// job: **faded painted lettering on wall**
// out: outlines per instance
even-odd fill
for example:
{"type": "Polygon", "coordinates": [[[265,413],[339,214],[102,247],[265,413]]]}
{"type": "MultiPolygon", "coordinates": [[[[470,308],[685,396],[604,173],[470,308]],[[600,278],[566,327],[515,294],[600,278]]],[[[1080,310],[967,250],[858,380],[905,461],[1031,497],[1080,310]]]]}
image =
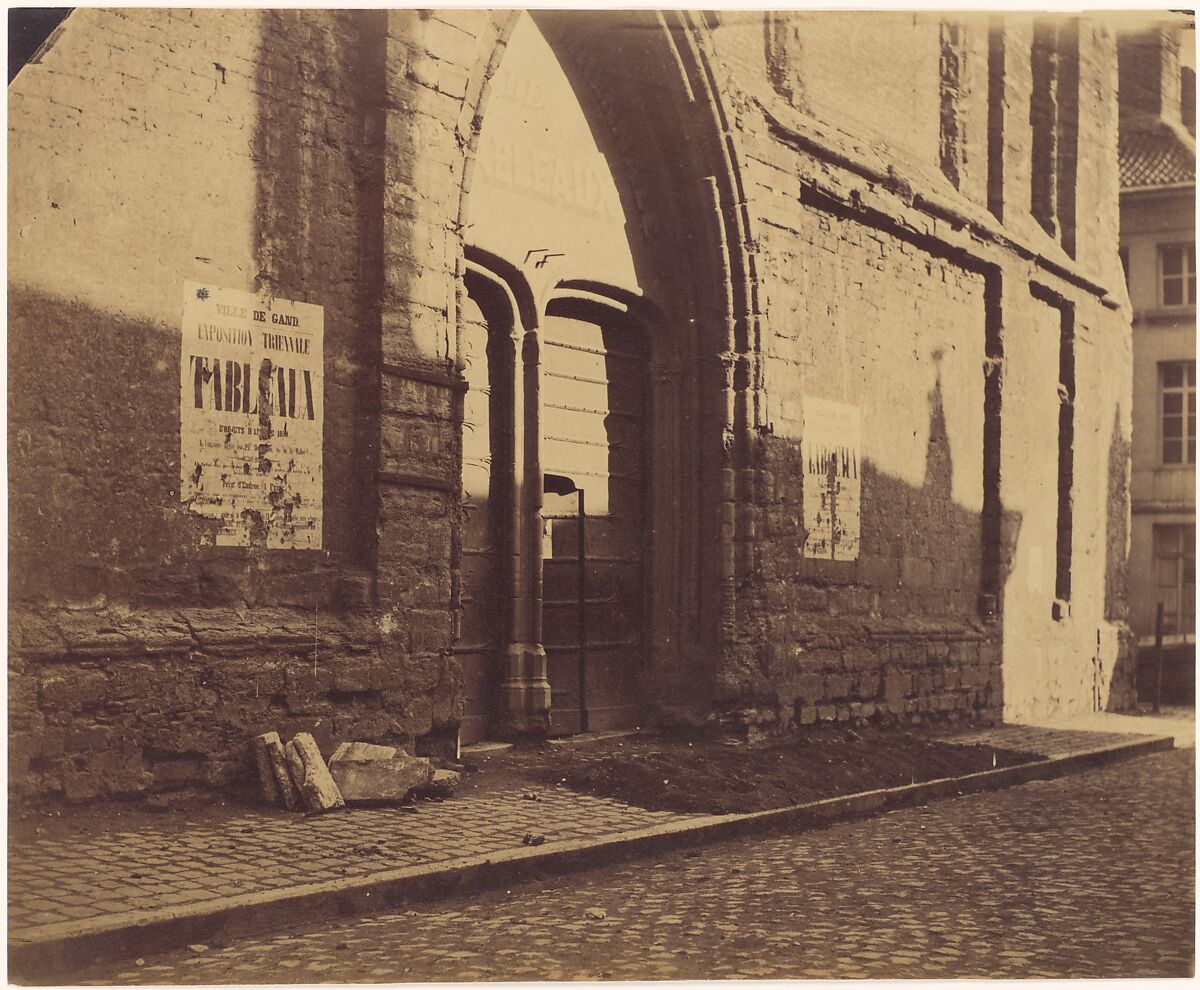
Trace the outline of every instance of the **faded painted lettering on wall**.
{"type": "Polygon", "coordinates": [[[323,309],[319,306],[188,282],[184,287],[180,391],[181,435],[181,498],[193,512],[219,522],[212,538],[216,545],[318,550],[322,544],[323,309]]]}
{"type": "Polygon", "coordinates": [[[860,410],[855,406],[807,397],[803,401],[804,521],[806,533],[805,556],[836,560],[857,560],[860,549],[860,435],[861,431],[860,410]]]}

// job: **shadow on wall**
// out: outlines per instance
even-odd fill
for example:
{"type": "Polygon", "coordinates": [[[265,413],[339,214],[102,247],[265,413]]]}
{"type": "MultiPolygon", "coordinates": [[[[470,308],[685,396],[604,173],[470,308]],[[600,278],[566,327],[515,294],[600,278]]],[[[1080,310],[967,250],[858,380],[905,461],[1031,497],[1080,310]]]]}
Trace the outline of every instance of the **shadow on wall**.
{"type": "MultiPolygon", "coordinates": [[[[862,539],[862,555],[877,555],[893,562],[896,581],[884,614],[913,614],[934,617],[955,617],[968,622],[976,619],[978,594],[981,581],[981,539],[980,513],[958,505],[953,498],[954,463],[946,422],[940,373],[928,395],[929,423],[923,480],[920,489],[879,471],[871,460],[864,460],[862,539]]],[[[1013,516],[1013,539],[1019,530],[1019,517],[1013,516]]],[[[891,577],[894,569],[885,571],[891,577]]]]}
{"type": "MultiPolygon", "coordinates": [[[[1003,706],[1001,625],[983,623],[978,616],[983,534],[980,511],[962,507],[953,500],[953,463],[939,378],[929,395],[929,430],[923,481],[920,488],[879,471],[871,461],[863,462],[859,558],[850,562],[803,557],[806,536],[799,480],[804,477],[800,441],[775,437],[766,441],[766,461],[775,482],[767,510],[766,540],[760,542],[756,592],[742,632],[758,641],[762,667],[723,669],[721,707],[752,706],[780,731],[817,720],[945,718],[999,719],[1003,706]]],[[[1022,524],[1018,514],[1010,513],[1002,530],[1014,544],[1022,524]]],[[[1002,559],[1012,558],[1012,547],[1005,547],[1002,559]]]]}
{"type": "MultiPolygon", "coordinates": [[[[259,111],[254,138],[258,177],[255,255],[257,289],[324,306],[325,410],[323,449],[324,553],[360,577],[367,590],[350,605],[389,607],[379,626],[383,639],[372,675],[363,683],[343,675],[355,665],[352,649],[321,658],[336,681],[327,699],[305,711],[316,717],[332,706],[339,738],[417,737],[417,746],[452,747],[465,697],[462,666],[451,654],[457,577],[452,570],[457,495],[449,489],[380,483],[381,451],[420,459],[423,472],[439,480],[458,474],[460,453],[449,388],[416,386],[420,398],[401,411],[379,400],[414,384],[402,374],[381,383],[383,358],[415,354],[410,323],[383,309],[408,303],[396,286],[411,278],[418,265],[438,267],[417,242],[385,242],[385,220],[394,214],[386,194],[388,167],[384,112],[388,89],[388,10],[262,10],[258,73],[259,111]]],[[[409,225],[392,221],[405,238],[409,225]]]]}
{"type": "MultiPolygon", "coordinates": [[[[9,297],[8,388],[10,603],[49,604],[116,601],[176,605],[195,601],[207,583],[222,584],[219,561],[203,562],[179,548],[195,546],[211,531],[212,523],[189,514],[179,501],[179,341],[156,325],[23,288],[14,288],[9,297]],[[79,341],[104,341],[102,346],[88,347],[86,358],[79,341]]],[[[302,605],[320,594],[317,582],[309,582],[302,605]]]]}
{"type": "Polygon", "coordinates": [[[1129,539],[1129,491],[1131,455],[1131,441],[1122,434],[1121,411],[1119,404],[1114,413],[1108,461],[1108,486],[1106,508],[1105,588],[1104,619],[1119,624],[1120,631],[1114,668],[1111,674],[1105,708],[1110,711],[1126,710],[1136,706],[1138,692],[1136,685],[1138,662],[1136,638],[1128,625],[1129,615],[1128,596],[1129,584],[1128,561],[1129,539]]]}
{"type": "Polygon", "coordinates": [[[254,290],[324,306],[325,416],[323,435],[324,547],[347,555],[358,565],[367,565],[374,538],[374,500],[368,471],[375,466],[378,422],[365,398],[377,389],[384,276],[382,251],[384,206],[383,130],[378,118],[385,91],[387,11],[264,10],[260,13],[261,39],[256,69],[259,100],[252,145],[257,178],[254,232],[254,290]]]}
{"type": "MultiPolygon", "coordinates": [[[[735,340],[725,340],[727,305],[719,239],[734,237],[734,206],[723,206],[725,148],[712,109],[696,112],[713,98],[702,82],[702,60],[697,52],[677,47],[671,20],[653,12],[541,10],[531,15],[556,56],[616,185],[638,289],[661,310],[647,339],[652,373],[646,411],[647,477],[653,480],[644,510],[646,584],[652,604],[644,624],[651,654],[647,659],[648,697],[663,714],[674,708],[682,718],[708,709],[723,647],[726,591],[721,585],[722,557],[723,468],[729,465],[724,433],[725,383],[714,355],[720,350],[747,350],[747,321],[735,320],[735,340]]],[[[748,283],[749,273],[740,270],[731,275],[734,284],[748,283]]],[[[740,266],[741,251],[730,249],[731,263],[740,266]]]]}

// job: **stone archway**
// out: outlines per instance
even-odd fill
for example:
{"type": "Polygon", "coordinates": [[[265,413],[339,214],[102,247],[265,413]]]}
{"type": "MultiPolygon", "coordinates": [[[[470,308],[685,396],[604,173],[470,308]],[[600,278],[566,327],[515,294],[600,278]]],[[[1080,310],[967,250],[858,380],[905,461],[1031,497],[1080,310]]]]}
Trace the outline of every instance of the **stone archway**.
{"type": "MultiPolygon", "coordinates": [[[[641,507],[640,668],[636,696],[657,709],[695,709],[709,701],[712,680],[734,631],[736,568],[744,563],[743,515],[735,507],[746,496],[758,404],[757,333],[742,200],[721,110],[712,92],[703,52],[703,28],[682,15],[541,12],[507,17],[496,31],[503,39],[475,68],[483,76],[464,176],[459,225],[472,249],[459,329],[461,362],[473,307],[490,258],[490,284],[504,283],[514,321],[514,432],[510,530],[515,561],[507,597],[513,612],[496,724],[508,732],[547,730],[541,499],[547,410],[543,394],[547,313],[566,306],[605,307],[639,323],[644,339],[646,465],[641,507]],[[531,298],[533,313],[521,317],[519,297],[531,298]]],[[[464,583],[464,602],[475,593],[464,583]]]]}

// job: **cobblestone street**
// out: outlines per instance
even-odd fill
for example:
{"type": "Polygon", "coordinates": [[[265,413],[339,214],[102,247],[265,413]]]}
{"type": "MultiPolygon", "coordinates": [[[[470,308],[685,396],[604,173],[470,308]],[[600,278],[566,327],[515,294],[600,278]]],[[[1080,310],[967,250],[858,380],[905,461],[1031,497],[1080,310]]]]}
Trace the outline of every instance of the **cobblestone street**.
{"type": "Polygon", "coordinates": [[[1192,973],[1194,947],[1194,749],[1147,756],[1072,777],[951,800],[794,836],[722,844],[335,926],[183,951],[86,974],[93,983],[409,982],[413,981],[750,978],[1177,977],[1192,973]]]}

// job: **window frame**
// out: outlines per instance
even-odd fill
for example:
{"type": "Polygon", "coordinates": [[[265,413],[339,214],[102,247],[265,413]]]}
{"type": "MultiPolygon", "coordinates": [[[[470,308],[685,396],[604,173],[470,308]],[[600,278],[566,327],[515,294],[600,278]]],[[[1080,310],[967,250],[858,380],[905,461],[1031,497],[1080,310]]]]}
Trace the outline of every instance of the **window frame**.
{"type": "Polygon", "coordinates": [[[1157,245],[1157,294],[1159,306],[1164,310],[1181,311],[1196,308],[1196,274],[1195,241],[1161,243],[1157,245]],[[1173,273],[1169,275],[1165,272],[1165,255],[1168,250],[1181,250],[1181,271],[1177,274],[1173,273]],[[1181,302],[1169,303],[1166,299],[1166,279],[1179,280],[1181,291],[1181,302]]]}
{"type": "Polygon", "coordinates": [[[1188,360],[1158,362],[1158,462],[1161,466],[1183,468],[1195,466],[1196,429],[1195,420],[1196,400],[1196,361],[1188,360]],[[1167,369],[1179,368],[1181,372],[1181,385],[1166,385],[1167,369]],[[1180,411],[1168,413],[1166,409],[1167,396],[1180,395],[1180,411]],[[1179,460],[1168,459],[1166,448],[1167,443],[1178,443],[1180,447],[1179,460]],[[1168,417],[1180,420],[1179,434],[1168,435],[1166,428],[1168,417]]]}
{"type": "Polygon", "coordinates": [[[1163,634],[1193,634],[1195,630],[1195,525],[1190,523],[1157,523],[1153,525],[1151,553],[1155,602],[1163,602],[1163,634]],[[1162,598],[1163,588],[1169,589],[1174,597],[1174,608],[1168,608],[1169,603],[1162,598]],[[1169,584],[1163,584],[1162,570],[1172,572],[1169,584]],[[1167,541],[1170,534],[1170,553],[1160,553],[1167,541]],[[1191,581],[1186,581],[1189,559],[1191,563],[1191,581]]]}

